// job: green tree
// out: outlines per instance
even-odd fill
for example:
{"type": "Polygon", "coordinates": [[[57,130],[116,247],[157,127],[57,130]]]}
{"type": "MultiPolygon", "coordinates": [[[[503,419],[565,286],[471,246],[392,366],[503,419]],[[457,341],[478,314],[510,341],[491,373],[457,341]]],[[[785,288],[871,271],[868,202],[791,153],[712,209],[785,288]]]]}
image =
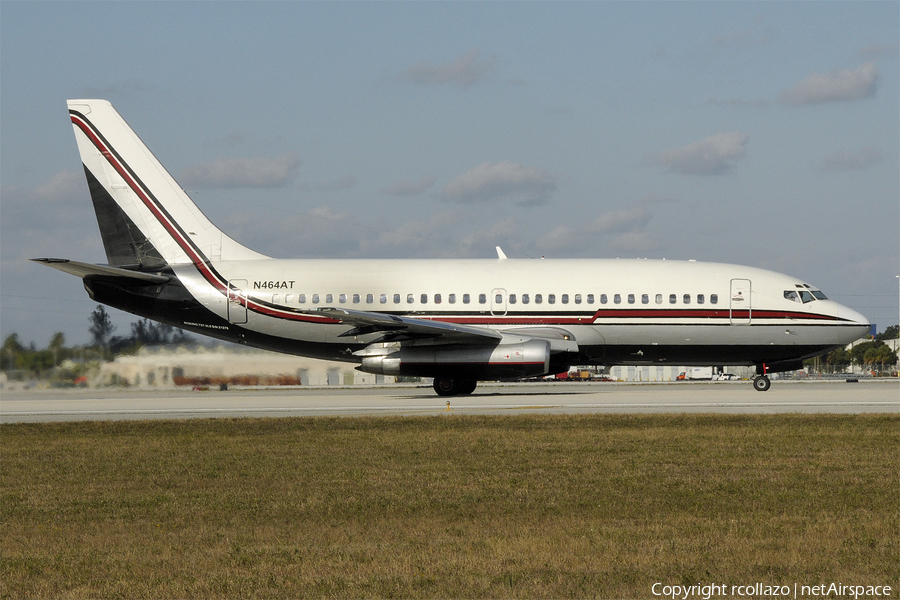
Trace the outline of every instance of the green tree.
{"type": "Polygon", "coordinates": [[[5,370],[13,370],[21,368],[22,355],[26,352],[26,348],[21,344],[17,333],[11,333],[3,342],[0,359],[5,370]]]}
{"type": "Polygon", "coordinates": [[[106,350],[115,327],[111,322],[111,318],[102,305],[98,305],[96,309],[91,314],[89,318],[90,324],[89,332],[92,337],[92,344],[106,350]]]}
{"type": "Polygon", "coordinates": [[[875,336],[875,340],[882,341],[900,338],[900,325],[892,325],[894,326],[887,327],[884,332],[880,333],[875,336]]]}

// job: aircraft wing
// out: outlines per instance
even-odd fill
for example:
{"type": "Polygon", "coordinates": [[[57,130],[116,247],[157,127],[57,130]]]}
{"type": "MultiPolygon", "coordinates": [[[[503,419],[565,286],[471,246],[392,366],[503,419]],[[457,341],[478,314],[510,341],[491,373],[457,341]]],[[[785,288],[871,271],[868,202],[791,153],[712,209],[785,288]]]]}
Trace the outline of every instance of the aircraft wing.
{"type": "Polygon", "coordinates": [[[31,260],[79,277],[96,276],[117,280],[118,283],[136,285],[157,285],[169,282],[170,278],[163,275],[154,274],[103,265],[98,265],[56,258],[36,258],[31,260]]]}
{"type": "Polygon", "coordinates": [[[398,341],[425,338],[446,338],[447,342],[468,343],[497,343],[504,337],[500,332],[484,327],[460,324],[379,313],[340,308],[323,307],[308,313],[328,317],[353,326],[353,328],[342,334],[342,337],[358,336],[373,333],[385,333],[385,341],[398,341]]]}
{"type": "Polygon", "coordinates": [[[551,352],[578,352],[578,345],[573,335],[567,330],[557,327],[538,327],[514,328],[499,330],[477,325],[469,325],[341,308],[325,307],[305,312],[312,314],[323,315],[354,327],[340,336],[347,337],[376,333],[384,333],[384,338],[379,342],[400,341],[428,338],[438,338],[445,343],[495,345],[499,343],[509,343],[514,339],[518,341],[525,339],[543,339],[550,343],[551,352]]]}

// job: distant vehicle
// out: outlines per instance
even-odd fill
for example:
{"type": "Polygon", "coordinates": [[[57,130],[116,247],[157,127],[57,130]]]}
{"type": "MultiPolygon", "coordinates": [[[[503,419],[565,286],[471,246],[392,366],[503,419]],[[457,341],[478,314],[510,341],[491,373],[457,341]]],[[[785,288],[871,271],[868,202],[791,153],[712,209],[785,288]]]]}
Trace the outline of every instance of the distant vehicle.
{"type": "Polygon", "coordinates": [[[737,380],[741,379],[735,374],[731,373],[722,373],[718,375],[718,380],[724,380],[728,381],[733,380],[737,380]]]}
{"type": "Polygon", "coordinates": [[[695,368],[690,368],[678,375],[677,380],[710,380],[714,379],[715,371],[713,367],[693,367],[695,368]]]}
{"type": "Polygon", "coordinates": [[[434,390],[441,395],[471,394],[480,380],[514,380],[563,372],[576,365],[637,366],[730,364],[756,366],[755,390],[769,390],[769,374],[801,368],[802,361],[848,344],[872,329],[866,317],[833,301],[801,279],[763,269],[727,264],[666,260],[544,260],[508,259],[499,248],[495,260],[273,259],[241,245],[214,226],[106,100],[68,100],[68,109],[109,264],[95,265],[56,257],[34,260],[81,278],[91,300],[196,333],[245,345],[297,355],[354,363],[365,373],[434,378],[434,390]]]}

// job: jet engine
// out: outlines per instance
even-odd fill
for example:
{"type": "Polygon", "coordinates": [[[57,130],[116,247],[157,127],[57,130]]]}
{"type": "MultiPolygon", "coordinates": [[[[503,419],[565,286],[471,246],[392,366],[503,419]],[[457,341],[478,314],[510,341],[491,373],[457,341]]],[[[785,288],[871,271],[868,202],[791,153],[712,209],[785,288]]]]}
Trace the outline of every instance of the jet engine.
{"type": "Polygon", "coordinates": [[[550,342],[546,340],[531,339],[524,342],[492,346],[480,345],[452,345],[404,346],[397,344],[376,344],[356,353],[364,358],[358,370],[369,373],[397,376],[414,376],[427,377],[454,376],[480,380],[514,379],[550,373],[550,342]]]}

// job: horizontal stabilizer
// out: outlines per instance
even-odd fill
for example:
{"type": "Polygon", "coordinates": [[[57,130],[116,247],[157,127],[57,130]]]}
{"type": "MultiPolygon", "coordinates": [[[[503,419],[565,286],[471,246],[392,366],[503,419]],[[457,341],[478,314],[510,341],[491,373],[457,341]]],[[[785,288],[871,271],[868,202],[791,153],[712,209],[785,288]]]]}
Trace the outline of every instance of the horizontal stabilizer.
{"type": "Polygon", "coordinates": [[[103,265],[92,264],[56,258],[37,258],[29,260],[41,263],[64,272],[84,278],[88,276],[98,276],[122,280],[122,283],[130,283],[134,285],[157,285],[169,282],[170,278],[163,275],[154,274],[103,265]]]}

